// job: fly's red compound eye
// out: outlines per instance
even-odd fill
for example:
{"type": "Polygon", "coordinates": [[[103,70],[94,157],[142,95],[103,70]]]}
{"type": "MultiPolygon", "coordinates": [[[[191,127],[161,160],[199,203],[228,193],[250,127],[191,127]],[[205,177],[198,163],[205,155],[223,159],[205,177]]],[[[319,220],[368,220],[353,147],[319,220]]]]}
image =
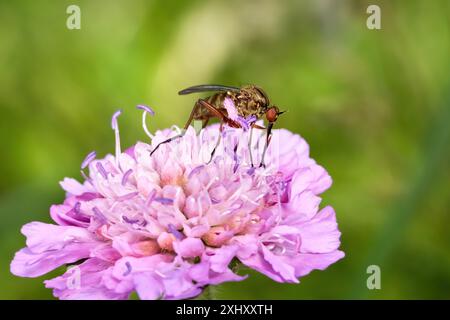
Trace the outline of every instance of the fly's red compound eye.
{"type": "Polygon", "coordinates": [[[266,117],[267,121],[271,122],[275,122],[277,120],[278,114],[278,108],[276,107],[272,107],[266,111],[266,117]]]}

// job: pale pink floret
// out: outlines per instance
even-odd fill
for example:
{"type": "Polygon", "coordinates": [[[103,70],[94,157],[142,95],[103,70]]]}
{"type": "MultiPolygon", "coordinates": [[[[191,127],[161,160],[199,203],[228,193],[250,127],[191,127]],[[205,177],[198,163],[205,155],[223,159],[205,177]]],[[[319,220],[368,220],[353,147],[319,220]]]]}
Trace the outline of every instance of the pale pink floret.
{"type": "MultiPolygon", "coordinates": [[[[319,210],[320,194],[331,186],[331,179],[325,170],[309,157],[308,145],[301,137],[283,129],[275,131],[267,152],[266,167],[257,167],[264,145],[264,133],[254,130],[251,150],[254,167],[251,166],[248,144],[249,130],[227,128],[222,134],[222,142],[210,162],[210,156],[219,132],[217,124],[197,133],[190,127],[183,137],[161,147],[150,157],[151,152],[158,143],[175,134],[171,129],[154,134],[151,144],[140,142],[124,152],[120,152],[120,140],[116,146],[116,156],[109,155],[97,161],[92,153],[82,164],[89,168],[89,174],[83,183],[67,178],[60,183],[67,193],[64,203],[50,207],[50,215],[57,225],[33,222],[22,227],[22,232],[27,238],[27,247],[17,252],[11,264],[11,272],[22,277],[38,277],[64,264],[78,263],[79,283],[71,285],[74,278],[73,268],[55,279],[45,281],[46,287],[53,289],[54,295],[61,299],[125,299],[135,290],[141,299],[183,299],[198,296],[206,286],[246,279],[230,269],[234,259],[280,282],[298,283],[298,278],[316,269],[322,270],[343,257],[344,253],[338,250],[340,233],[337,226],[334,210],[329,206],[319,210]]],[[[117,113],[112,124],[118,141],[117,113]]]]}

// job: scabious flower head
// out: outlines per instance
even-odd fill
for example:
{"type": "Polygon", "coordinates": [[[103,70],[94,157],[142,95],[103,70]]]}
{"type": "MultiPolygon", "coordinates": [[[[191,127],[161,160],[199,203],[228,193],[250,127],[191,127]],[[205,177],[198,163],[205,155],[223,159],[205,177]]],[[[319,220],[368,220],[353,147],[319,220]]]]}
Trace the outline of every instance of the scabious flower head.
{"type": "Polygon", "coordinates": [[[140,142],[121,153],[117,113],[113,117],[112,126],[116,134],[116,153],[97,160],[94,152],[90,153],[82,163],[84,182],[66,178],[60,184],[67,193],[64,202],[50,207],[50,215],[56,224],[32,222],[22,226],[22,232],[27,238],[26,247],[17,252],[11,264],[11,273],[24,277],[37,277],[63,265],[75,264],[62,275],[44,282],[47,288],[52,288],[55,296],[61,299],[126,299],[134,291],[143,299],[182,299],[196,297],[208,286],[230,281],[242,281],[247,277],[236,274],[232,266],[241,263],[279,282],[298,283],[298,279],[316,269],[322,270],[343,257],[343,252],[338,250],[340,234],[332,207],[319,208],[321,193],[331,186],[331,179],[325,170],[309,157],[308,145],[300,136],[283,129],[275,130],[266,154],[265,166],[258,166],[264,148],[265,131],[227,128],[220,132],[218,124],[207,127],[197,134],[191,126],[181,138],[161,145],[156,152],[150,154],[157,144],[178,133],[168,129],[151,134],[145,124],[147,114],[154,114],[147,106],[138,106],[143,112],[144,130],[151,139],[151,144],[140,142]],[[211,153],[220,135],[221,140],[213,157],[211,153]]]}

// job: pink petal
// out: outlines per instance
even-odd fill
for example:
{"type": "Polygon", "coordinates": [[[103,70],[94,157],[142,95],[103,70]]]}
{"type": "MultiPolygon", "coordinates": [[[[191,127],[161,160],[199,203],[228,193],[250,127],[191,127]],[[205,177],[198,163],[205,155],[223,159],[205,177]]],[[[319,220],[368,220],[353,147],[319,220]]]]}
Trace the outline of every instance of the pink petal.
{"type": "Polygon", "coordinates": [[[202,255],[205,249],[205,247],[203,243],[200,239],[196,238],[186,238],[180,242],[175,244],[175,249],[179,255],[186,258],[190,258],[197,257],[202,255]]]}
{"type": "Polygon", "coordinates": [[[161,280],[157,279],[152,273],[148,272],[144,273],[140,273],[135,275],[133,279],[136,291],[140,299],[145,300],[154,300],[162,298],[164,294],[164,287],[161,280]]]}
{"type": "Polygon", "coordinates": [[[224,272],[227,270],[230,263],[235,256],[238,249],[238,247],[234,245],[235,246],[232,245],[228,246],[224,246],[214,251],[214,255],[210,257],[211,269],[211,270],[219,273],[224,272]]]}
{"type": "Polygon", "coordinates": [[[92,192],[95,190],[88,184],[84,185],[77,181],[77,180],[70,178],[64,178],[64,180],[60,182],[61,187],[67,192],[72,195],[77,195],[77,196],[87,192],[92,192]]]}
{"type": "Polygon", "coordinates": [[[54,289],[53,292],[54,296],[64,300],[68,299],[73,300],[99,300],[122,299],[126,299],[129,293],[123,294],[119,294],[105,287],[102,283],[102,278],[106,270],[110,268],[110,264],[98,259],[89,259],[83,263],[69,270],[63,275],[50,280],[45,280],[45,287],[54,289]],[[80,277],[77,279],[74,277],[80,277]]]}
{"type": "Polygon", "coordinates": [[[299,282],[297,278],[295,276],[295,271],[294,267],[284,262],[283,259],[278,256],[277,256],[270,251],[264,246],[262,246],[262,250],[264,258],[272,267],[274,271],[278,273],[286,282],[290,282],[297,283],[299,282]]]}
{"type": "Polygon", "coordinates": [[[329,253],[317,254],[300,254],[294,257],[283,257],[283,260],[287,263],[295,267],[295,276],[300,277],[304,276],[315,270],[324,270],[337,261],[343,258],[346,255],[341,251],[337,250],[329,253]]]}
{"type": "Polygon", "coordinates": [[[311,220],[301,223],[298,227],[302,242],[300,251],[304,253],[326,253],[331,252],[339,248],[340,242],[339,238],[341,234],[338,229],[336,221],[335,213],[332,207],[328,206],[323,209],[311,220]]]}

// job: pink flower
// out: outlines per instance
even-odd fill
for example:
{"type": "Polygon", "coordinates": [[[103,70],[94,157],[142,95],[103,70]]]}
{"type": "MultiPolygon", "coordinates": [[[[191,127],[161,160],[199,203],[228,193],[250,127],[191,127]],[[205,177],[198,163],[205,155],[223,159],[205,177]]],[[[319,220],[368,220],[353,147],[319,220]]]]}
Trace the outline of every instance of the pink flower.
{"type": "Polygon", "coordinates": [[[254,167],[251,162],[258,163],[264,147],[265,131],[255,129],[249,145],[250,131],[227,128],[222,132],[221,141],[212,159],[211,154],[219,135],[218,125],[212,125],[197,134],[191,126],[182,138],[162,145],[154,154],[149,155],[158,143],[176,134],[170,129],[151,134],[145,124],[148,107],[140,106],[144,113],[143,117],[144,129],[152,140],[151,144],[140,142],[121,153],[117,118],[120,113],[114,114],[112,126],[116,133],[116,153],[97,160],[95,153],[90,153],[81,166],[90,170],[83,183],[66,177],[60,184],[67,193],[65,201],[50,208],[50,215],[56,224],[32,222],[23,226],[22,232],[27,238],[26,247],[17,252],[11,264],[11,273],[24,277],[37,277],[66,264],[78,263],[60,277],[45,281],[46,287],[52,288],[55,296],[61,299],[125,299],[135,290],[141,299],[183,299],[198,296],[205,287],[229,281],[240,281],[246,278],[235,273],[230,267],[233,260],[256,270],[279,282],[299,283],[298,279],[316,269],[322,270],[343,257],[344,253],[338,250],[340,233],[337,226],[334,210],[330,206],[319,210],[320,194],[330,187],[331,179],[325,170],[309,157],[308,145],[301,137],[283,129],[274,131],[266,156],[266,167],[254,167]]]}

